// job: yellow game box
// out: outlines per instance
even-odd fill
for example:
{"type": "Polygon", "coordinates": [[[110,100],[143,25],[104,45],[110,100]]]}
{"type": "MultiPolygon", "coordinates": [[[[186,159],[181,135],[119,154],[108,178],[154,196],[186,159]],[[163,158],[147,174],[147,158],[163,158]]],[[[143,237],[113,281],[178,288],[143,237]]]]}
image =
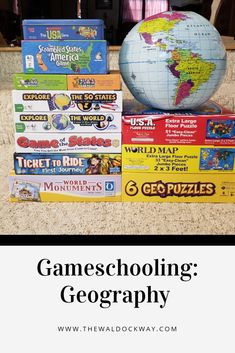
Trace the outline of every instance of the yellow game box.
{"type": "Polygon", "coordinates": [[[214,203],[235,203],[235,178],[234,174],[217,175],[197,174],[178,174],[138,173],[122,173],[122,202],[169,202],[214,203]]]}
{"type": "Polygon", "coordinates": [[[220,147],[208,146],[163,145],[128,145],[124,144],[122,147],[122,168],[123,172],[160,173],[231,173],[235,173],[234,165],[235,147],[229,146],[220,147]]]}
{"type": "Polygon", "coordinates": [[[30,201],[39,202],[78,202],[82,201],[89,202],[112,202],[121,201],[121,175],[16,175],[12,170],[9,176],[10,202],[26,202],[30,201]]]}
{"type": "Polygon", "coordinates": [[[85,75],[79,74],[67,75],[67,84],[68,90],[90,90],[88,89],[95,90],[121,90],[121,79],[120,72],[116,70],[112,70],[109,74],[101,74],[97,75],[83,74],[85,75]]]}

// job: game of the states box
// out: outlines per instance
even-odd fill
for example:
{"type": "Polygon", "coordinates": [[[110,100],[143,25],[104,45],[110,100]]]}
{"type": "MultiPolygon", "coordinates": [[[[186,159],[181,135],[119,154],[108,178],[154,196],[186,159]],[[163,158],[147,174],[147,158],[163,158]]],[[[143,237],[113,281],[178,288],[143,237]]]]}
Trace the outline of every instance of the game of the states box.
{"type": "Polygon", "coordinates": [[[15,152],[20,153],[57,153],[55,152],[66,153],[72,152],[81,153],[121,153],[121,133],[104,133],[100,132],[94,133],[65,133],[61,132],[59,133],[15,133],[15,152]]]}
{"type": "Polygon", "coordinates": [[[196,203],[200,202],[209,203],[235,203],[235,178],[233,173],[226,174],[195,174],[187,174],[183,173],[179,174],[167,173],[163,174],[157,173],[128,173],[124,172],[122,175],[122,201],[127,202],[179,202],[196,203]]]}
{"type": "Polygon", "coordinates": [[[123,115],[122,120],[123,144],[138,144],[165,145],[169,144],[174,145],[216,145],[221,146],[228,145],[232,146],[235,145],[235,115],[227,109],[220,106],[216,102],[209,101],[197,109],[184,111],[167,111],[152,109],[146,107],[134,101],[124,101],[123,115]]]}
{"type": "Polygon", "coordinates": [[[82,201],[89,202],[108,201],[110,202],[121,201],[121,175],[43,175],[16,175],[13,170],[9,176],[10,201],[14,202],[23,201],[52,202],[78,202],[82,201]]]}
{"type": "Polygon", "coordinates": [[[122,112],[123,105],[122,98],[122,91],[85,91],[81,92],[77,91],[70,91],[42,90],[31,92],[33,91],[21,90],[12,90],[13,106],[14,112],[49,112],[54,111],[59,112],[63,111],[91,113],[96,112],[122,112]]]}
{"type": "Polygon", "coordinates": [[[160,173],[224,173],[234,173],[235,169],[234,170],[235,147],[229,146],[222,147],[214,146],[170,145],[130,145],[122,144],[122,168],[123,172],[160,173]]]}

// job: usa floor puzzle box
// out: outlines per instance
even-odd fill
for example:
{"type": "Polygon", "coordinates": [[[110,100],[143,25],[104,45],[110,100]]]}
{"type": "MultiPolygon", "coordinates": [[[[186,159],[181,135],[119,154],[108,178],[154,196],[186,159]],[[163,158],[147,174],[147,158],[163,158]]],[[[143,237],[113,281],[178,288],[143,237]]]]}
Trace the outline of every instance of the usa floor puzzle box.
{"type": "Polygon", "coordinates": [[[13,90],[12,93],[14,112],[49,112],[54,111],[59,112],[63,111],[82,112],[122,112],[123,105],[122,98],[122,91],[85,91],[81,92],[77,91],[71,91],[41,90],[36,91],[13,90]]]}
{"type": "Polygon", "coordinates": [[[168,144],[177,145],[216,145],[220,146],[227,145],[235,145],[235,114],[213,102],[208,102],[196,110],[188,111],[176,111],[178,112],[149,109],[134,102],[129,103],[125,102],[122,120],[123,140],[123,144],[139,144],[164,145],[168,144]]]}
{"type": "Polygon", "coordinates": [[[19,133],[26,132],[24,133],[41,132],[112,132],[121,132],[121,122],[122,120],[121,113],[116,112],[104,113],[89,113],[79,114],[72,112],[67,112],[62,113],[35,112],[29,113],[30,112],[20,113],[14,113],[15,131],[19,133]]]}
{"type": "Polygon", "coordinates": [[[105,74],[109,72],[107,42],[104,40],[82,40],[68,41],[70,40],[62,41],[34,41],[22,40],[21,43],[22,51],[23,71],[24,73],[65,74],[79,73],[84,74],[105,74]]]}
{"type": "Polygon", "coordinates": [[[82,201],[89,202],[108,201],[110,202],[121,201],[121,176],[119,175],[70,175],[58,175],[54,176],[48,175],[17,175],[12,171],[9,176],[10,201],[15,202],[24,202],[28,201],[43,202],[78,202],[82,201]]]}

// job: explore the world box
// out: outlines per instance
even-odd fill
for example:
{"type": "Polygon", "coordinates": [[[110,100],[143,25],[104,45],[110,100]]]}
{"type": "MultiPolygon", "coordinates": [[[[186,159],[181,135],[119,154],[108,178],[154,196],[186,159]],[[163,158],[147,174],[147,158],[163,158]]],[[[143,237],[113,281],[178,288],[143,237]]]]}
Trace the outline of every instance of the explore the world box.
{"type": "Polygon", "coordinates": [[[15,89],[20,90],[35,90],[67,90],[67,76],[62,74],[32,74],[17,73],[13,74],[13,84],[15,89]]]}
{"type": "MultiPolygon", "coordinates": [[[[224,173],[234,173],[235,171],[234,163],[235,155],[235,147],[227,146],[223,147],[205,146],[198,146],[166,145],[130,145],[122,144],[122,168],[123,172],[160,173],[224,173]]],[[[234,175],[234,181],[235,179],[235,173],[234,175]]]]}
{"type": "Polygon", "coordinates": [[[121,175],[64,175],[17,175],[12,171],[9,176],[10,201],[15,202],[25,202],[29,201],[40,202],[79,202],[83,201],[88,202],[102,202],[107,201],[112,202],[121,201],[121,175]]]}
{"type": "Polygon", "coordinates": [[[39,19],[26,19],[22,21],[23,29],[23,33],[24,39],[29,40],[99,40],[104,39],[104,21],[101,19],[39,19]]]}
{"type": "Polygon", "coordinates": [[[59,74],[105,74],[109,72],[108,57],[107,40],[89,40],[43,41],[31,40],[33,41],[21,40],[22,51],[23,71],[25,73],[39,73],[50,74],[54,73],[59,74]]]}
{"type": "Polygon", "coordinates": [[[175,145],[216,145],[220,146],[227,145],[235,146],[235,114],[213,102],[209,102],[198,108],[198,110],[188,111],[165,111],[145,109],[135,103],[125,106],[125,101],[124,104],[122,121],[123,141],[124,144],[139,144],[164,145],[168,144],[175,145]],[[126,110],[129,105],[129,111],[126,110]]]}
{"type": "Polygon", "coordinates": [[[68,111],[60,113],[37,112],[14,113],[15,131],[19,133],[36,132],[45,132],[43,133],[52,132],[121,132],[121,112],[103,113],[89,113],[80,114],[73,112],[66,112],[68,111]]]}
{"type": "Polygon", "coordinates": [[[81,92],[77,91],[38,90],[33,92],[25,90],[13,90],[12,93],[14,112],[49,112],[53,111],[58,112],[64,111],[88,113],[95,112],[99,113],[110,112],[122,112],[123,105],[122,96],[122,91],[116,91],[112,90],[108,91],[85,91],[81,92]]]}
{"type": "Polygon", "coordinates": [[[174,174],[170,173],[166,174],[154,173],[122,173],[122,201],[127,202],[164,202],[203,203],[235,203],[235,181],[234,174],[211,174],[174,174]]]}
{"type": "Polygon", "coordinates": [[[31,174],[36,175],[60,175],[58,174],[67,175],[100,175],[121,174],[121,154],[93,154],[71,153],[66,154],[58,153],[45,154],[41,153],[14,153],[14,169],[16,174],[21,175],[31,174]]]}
{"type": "Polygon", "coordinates": [[[121,133],[104,133],[98,132],[96,133],[15,133],[15,152],[20,153],[121,153],[121,133]]]}
{"type": "Polygon", "coordinates": [[[67,75],[67,82],[68,90],[120,90],[121,88],[121,79],[120,72],[118,71],[113,70],[108,74],[91,75],[87,74],[85,75],[77,74],[71,75],[67,75]]]}

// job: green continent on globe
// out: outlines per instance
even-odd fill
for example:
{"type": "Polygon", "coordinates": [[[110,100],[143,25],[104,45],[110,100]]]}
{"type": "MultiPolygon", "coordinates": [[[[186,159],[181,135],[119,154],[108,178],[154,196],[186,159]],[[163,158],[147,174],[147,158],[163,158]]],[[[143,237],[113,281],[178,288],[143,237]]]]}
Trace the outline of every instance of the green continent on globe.
{"type": "Polygon", "coordinates": [[[86,68],[90,71],[91,71],[90,66],[89,67],[91,60],[91,53],[93,46],[93,45],[91,42],[86,50],[87,51],[81,51],[81,53],[79,55],[79,60],[75,61],[71,64],[71,69],[75,72],[80,72],[80,69],[85,68],[86,68]]]}
{"type": "Polygon", "coordinates": [[[193,53],[187,49],[176,49],[171,52],[171,58],[167,60],[168,67],[174,77],[178,78],[178,81],[175,98],[174,99],[175,105],[180,104],[182,100],[198,90],[201,84],[206,83],[210,77],[212,72],[215,68],[215,64],[207,61],[203,60],[199,54],[193,53]]]}

